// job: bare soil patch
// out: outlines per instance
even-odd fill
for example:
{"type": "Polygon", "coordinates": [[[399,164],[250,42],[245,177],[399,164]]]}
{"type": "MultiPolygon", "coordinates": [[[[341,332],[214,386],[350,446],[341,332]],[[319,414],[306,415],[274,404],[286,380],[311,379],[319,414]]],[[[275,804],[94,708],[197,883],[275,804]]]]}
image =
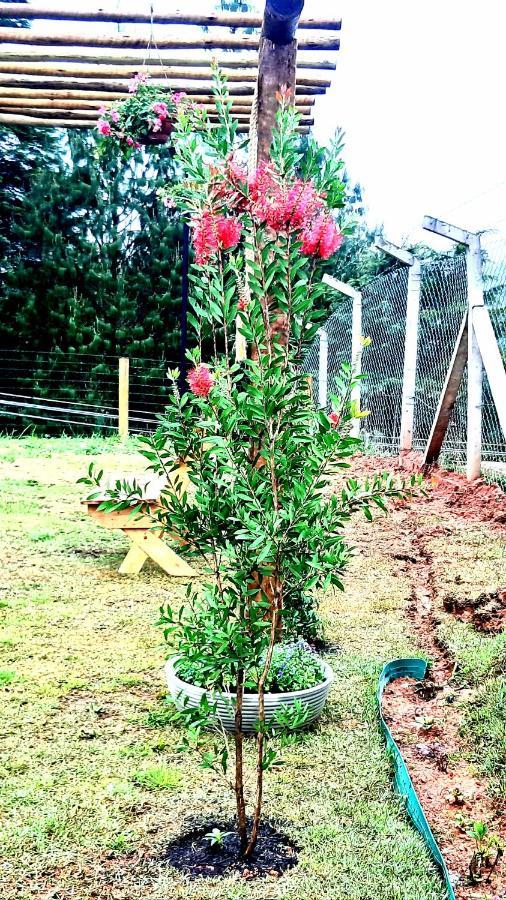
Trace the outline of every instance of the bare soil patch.
{"type": "Polygon", "coordinates": [[[504,630],[506,626],[506,588],[490,593],[482,593],[476,598],[471,600],[455,596],[451,594],[446,596],[443,602],[445,610],[451,613],[460,621],[471,623],[475,629],[486,633],[497,634],[504,630]]]}

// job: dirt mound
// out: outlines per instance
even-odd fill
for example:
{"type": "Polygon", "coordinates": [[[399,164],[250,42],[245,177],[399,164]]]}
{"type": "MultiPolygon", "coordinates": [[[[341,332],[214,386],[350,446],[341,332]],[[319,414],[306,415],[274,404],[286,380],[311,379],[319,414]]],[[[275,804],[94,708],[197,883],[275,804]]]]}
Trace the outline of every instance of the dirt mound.
{"type": "MultiPolygon", "coordinates": [[[[498,485],[487,482],[481,478],[469,483],[463,473],[453,472],[434,466],[425,472],[424,488],[428,495],[416,502],[424,502],[433,506],[435,512],[443,514],[447,510],[472,522],[485,522],[495,527],[506,526],[506,495],[498,485]]],[[[369,476],[374,472],[387,471],[406,476],[421,473],[421,455],[413,452],[401,457],[356,456],[353,461],[350,474],[359,479],[369,476]]]]}
{"type": "Polygon", "coordinates": [[[506,626],[506,588],[492,593],[483,593],[474,599],[460,598],[450,594],[443,599],[443,604],[446,611],[454,615],[459,621],[470,622],[477,630],[488,633],[496,634],[504,630],[506,626]]]}

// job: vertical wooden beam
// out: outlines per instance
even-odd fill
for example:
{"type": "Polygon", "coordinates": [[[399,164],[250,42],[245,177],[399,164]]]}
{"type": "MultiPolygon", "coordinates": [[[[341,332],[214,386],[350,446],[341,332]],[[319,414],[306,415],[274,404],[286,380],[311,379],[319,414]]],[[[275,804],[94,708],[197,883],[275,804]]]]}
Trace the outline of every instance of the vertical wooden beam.
{"type": "Polygon", "coordinates": [[[304,4],[304,0],[266,0],[262,31],[259,46],[258,78],[257,82],[256,101],[252,115],[252,136],[254,141],[253,125],[256,125],[257,138],[255,142],[256,147],[251,149],[250,168],[255,168],[258,162],[268,158],[278,104],[278,98],[281,88],[287,87],[295,94],[297,44],[295,36],[297,26],[304,4]]]}
{"type": "Polygon", "coordinates": [[[443,388],[440,397],[427,445],[424,452],[423,465],[429,465],[437,461],[456,400],[467,362],[468,348],[468,313],[466,309],[461,325],[443,388]]]}
{"type": "Polygon", "coordinates": [[[127,440],[129,433],[129,358],[122,357],[119,361],[118,403],[118,433],[121,440],[127,440]]]}

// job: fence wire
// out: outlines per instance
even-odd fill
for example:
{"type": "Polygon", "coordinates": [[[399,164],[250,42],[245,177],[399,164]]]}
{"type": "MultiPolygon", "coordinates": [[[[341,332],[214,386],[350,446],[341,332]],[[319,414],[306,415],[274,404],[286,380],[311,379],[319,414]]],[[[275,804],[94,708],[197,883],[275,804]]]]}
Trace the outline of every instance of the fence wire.
{"type": "MultiPolygon", "coordinates": [[[[118,357],[7,349],[0,351],[0,428],[8,431],[34,426],[45,431],[59,431],[63,425],[71,431],[84,432],[94,430],[112,433],[118,430],[118,357]]],[[[157,414],[162,413],[167,403],[169,384],[166,376],[167,368],[178,366],[174,361],[130,357],[129,398],[129,414],[130,432],[137,433],[151,431],[157,424],[157,414]]]]}
{"type": "MultiPolygon", "coordinates": [[[[364,349],[362,367],[365,376],[362,386],[362,408],[370,411],[362,423],[362,436],[370,449],[385,453],[398,453],[400,437],[408,276],[408,267],[401,267],[378,277],[362,289],[362,335],[371,338],[371,345],[364,349]]],[[[467,303],[466,256],[462,254],[422,264],[419,331],[416,379],[413,448],[422,451],[427,442],[467,303]]],[[[482,239],[485,298],[503,358],[506,362],[506,242],[486,236],[482,239]]],[[[506,484],[506,445],[485,372],[483,390],[482,457],[485,471],[506,484]]],[[[332,391],[332,383],[343,362],[351,363],[352,301],[344,298],[324,325],[328,340],[328,398],[332,391]]],[[[465,467],[467,432],[467,379],[465,375],[458,394],[441,454],[441,464],[455,468],[465,467]]],[[[319,359],[319,341],[318,337],[305,356],[304,367],[318,385],[319,359]]]]}

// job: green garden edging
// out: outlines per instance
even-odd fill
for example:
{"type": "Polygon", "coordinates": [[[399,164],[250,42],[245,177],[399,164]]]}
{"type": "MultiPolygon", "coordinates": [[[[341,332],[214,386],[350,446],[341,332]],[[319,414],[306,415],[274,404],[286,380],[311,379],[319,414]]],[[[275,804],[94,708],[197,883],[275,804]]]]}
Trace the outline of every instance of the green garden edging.
{"type": "Polygon", "coordinates": [[[425,660],[418,658],[394,659],[384,666],[379,678],[377,693],[377,697],[381,729],[385,736],[388,750],[393,760],[395,785],[405,801],[407,810],[417,830],[421,833],[436,864],[440,870],[446,885],[449,900],[456,900],[446,863],[425,816],[402,755],[382,715],[382,699],[384,688],[393,680],[403,677],[411,677],[421,681],[426,676],[427,664],[425,660]]]}

